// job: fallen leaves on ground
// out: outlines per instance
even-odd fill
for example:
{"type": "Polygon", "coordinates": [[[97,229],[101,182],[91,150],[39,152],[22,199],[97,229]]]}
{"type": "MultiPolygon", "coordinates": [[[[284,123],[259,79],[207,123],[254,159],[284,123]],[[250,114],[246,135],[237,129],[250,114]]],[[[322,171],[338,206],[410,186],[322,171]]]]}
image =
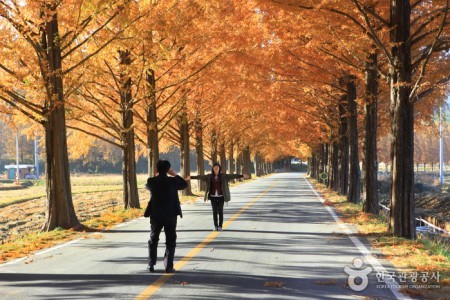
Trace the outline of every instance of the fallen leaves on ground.
{"type": "Polygon", "coordinates": [[[314,284],[323,285],[336,285],[337,283],[338,282],[334,279],[330,279],[332,280],[326,280],[322,281],[318,280],[320,281],[315,281],[314,284]]]}
{"type": "Polygon", "coordinates": [[[267,281],[266,283],[265,281],[264,287],[275,287],[280,288],[284,286],[284,283],[283,282],[275,281],[267,281]]]}

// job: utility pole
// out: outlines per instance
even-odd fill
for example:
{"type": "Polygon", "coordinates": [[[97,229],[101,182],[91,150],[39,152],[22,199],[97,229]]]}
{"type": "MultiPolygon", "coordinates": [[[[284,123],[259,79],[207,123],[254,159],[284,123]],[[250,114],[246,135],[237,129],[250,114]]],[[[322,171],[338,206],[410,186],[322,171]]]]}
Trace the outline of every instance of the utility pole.
{"type": "Polygon", "coordinates": [[[39,138],[37,134],[35,134],[34,149],[35,147],[35,173],[36,179],[39,179],[40,172],[39,171],[39,138]]]}
{"type": "Polygon", "coordinates": [[[16,135],[16,164],[17,168],[16,173],[16,183],[19,183],[20,175],[19,157],[19,135],[17,130],[16,135]]]}

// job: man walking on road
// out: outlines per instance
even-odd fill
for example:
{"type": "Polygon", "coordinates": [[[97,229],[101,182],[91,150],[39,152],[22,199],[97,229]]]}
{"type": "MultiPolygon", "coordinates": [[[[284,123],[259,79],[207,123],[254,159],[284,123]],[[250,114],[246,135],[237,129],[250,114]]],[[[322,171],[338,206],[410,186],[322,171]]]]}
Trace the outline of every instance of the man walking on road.
{"type": "Polygon", "coordinates": [[[154,272],[154,267],[157,260],[157,249],[160,235],[162,228],[164,228],[166,239],[166,244],[165,259],[167,259],[167,264],[165,267],[165,273],[174,273],[173,263],[176,244],[176,237],[177,216],[180,215],[182,217],[181,207],[178,195],[178,191],[187,187],[187,182],[172,169],[169,161],[165,160],[160,160],[157,164],[158,175],[147,179],[147,187],[151,193],[151,197],[144,215],[146,217],[150,217],[151,233],[148,243],[149,249],[149,261],[148,268],[150,272],[154,272]]]}

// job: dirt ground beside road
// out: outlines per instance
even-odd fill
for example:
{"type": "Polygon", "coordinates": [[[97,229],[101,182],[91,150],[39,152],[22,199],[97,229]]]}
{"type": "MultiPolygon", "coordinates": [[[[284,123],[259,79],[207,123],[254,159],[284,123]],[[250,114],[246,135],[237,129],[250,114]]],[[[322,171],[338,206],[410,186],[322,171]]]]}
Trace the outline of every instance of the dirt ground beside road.
{"type": "MultiPolygon", "coordinates": [[[[0,209],[0,238],[4,241],[12,236],[19,236],[27,232],[39,231],[44,224],[46,197],[41,198],[7,206],[0,209]]],[[[123,206],[122,199],[123,195],[121,190],[116,191],[98,192],[80,194],[76,194],[72,196],[76,213],[81,222],[99,216],[103,212],[109,209],[121,210],[123,206]]],[[[149,198],[149,192],[144,189],[139,189],[139,196],[141,207],[145,208],[149,198]]]]}

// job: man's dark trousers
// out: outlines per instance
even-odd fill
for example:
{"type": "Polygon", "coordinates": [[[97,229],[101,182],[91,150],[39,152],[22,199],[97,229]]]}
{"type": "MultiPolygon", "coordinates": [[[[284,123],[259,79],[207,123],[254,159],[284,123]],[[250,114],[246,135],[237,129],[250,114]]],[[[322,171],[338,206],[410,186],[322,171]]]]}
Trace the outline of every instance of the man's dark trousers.
{"type": "Polygon", "coordinates": [[[166,269],[173,269],[173,265],[176,242],[177,234],[176,236],[177,216],[173,217],[166,217],[164,218],[152,217],[150,222],[151,224],[151,229],[150,240],[148,241],[149,251],[149,257],[150,261],[149,264],[154,265],[156,264],[157,256],[157,250],[160,234],[163,227],[164,229],[166,240],[166,252],[168,256],[168,260],[166,269]]]}

